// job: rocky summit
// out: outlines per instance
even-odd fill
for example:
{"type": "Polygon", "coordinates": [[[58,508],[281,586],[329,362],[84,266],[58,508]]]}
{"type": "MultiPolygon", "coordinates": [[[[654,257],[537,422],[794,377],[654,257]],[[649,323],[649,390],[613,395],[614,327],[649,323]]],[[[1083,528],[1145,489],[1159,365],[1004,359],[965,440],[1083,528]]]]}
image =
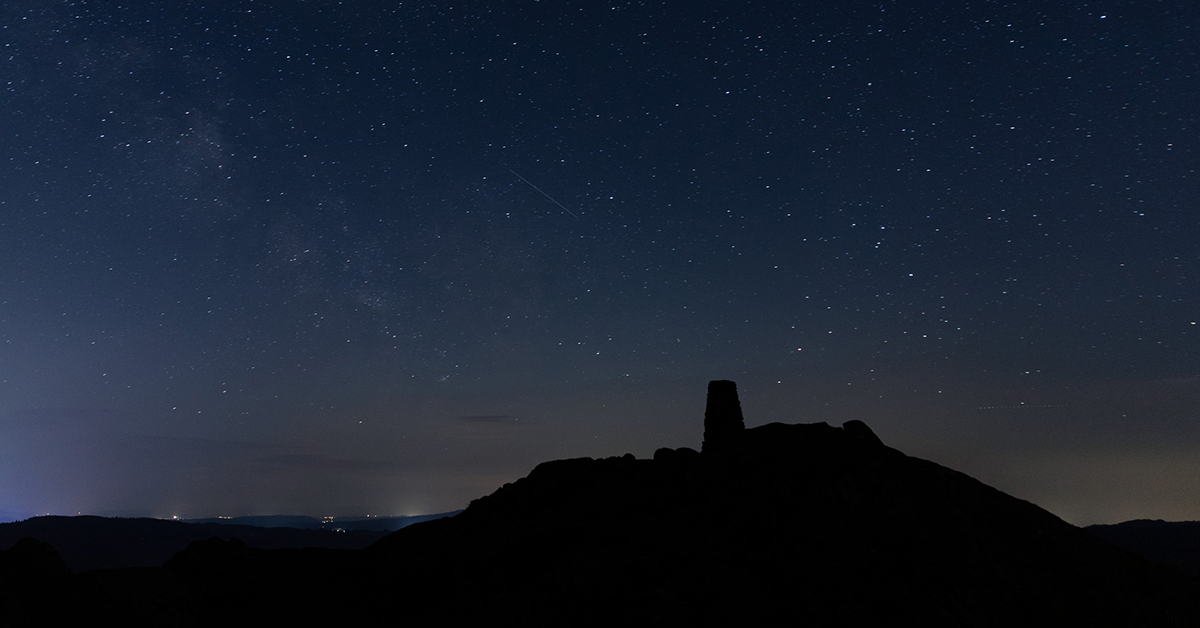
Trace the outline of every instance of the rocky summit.
{"type": "Polygon", "coordinates": [[[404,587],[443,612],[468,617],[511,617],[544,624],[592,619],[598,625],[612,622],[707,623],[714,620],[750,625],[869,626],[888,625],[959,626],[1072,625],[1109,626],[1196,626],[1195,585],[1177,573],[1126,554],[1030,503],[1006,495],[960,473],[886,447],[865,423],[853,420],[839,428],[823,424],[771,424],[738,432],[712,452],[661,448],[650,461],[624,457],[554,461],[537,466],[529,476],[472,503],[463,514],[385,538],[367,551],[378,566],[401,561],[432,566],[431,578],[408,578],[404,587]]]}

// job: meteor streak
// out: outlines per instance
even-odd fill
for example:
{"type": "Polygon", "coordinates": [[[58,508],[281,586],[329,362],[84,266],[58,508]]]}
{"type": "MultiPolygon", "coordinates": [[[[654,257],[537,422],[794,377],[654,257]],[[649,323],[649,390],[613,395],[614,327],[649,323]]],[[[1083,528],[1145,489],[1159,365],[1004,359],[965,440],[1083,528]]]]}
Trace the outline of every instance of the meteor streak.
{"type": "Polygon", "coordinates": [[[564,206],[522,176],[511,169],[508,170],[541,194],[550,200],[569,214],[579,220],[579,216],[572,212],[564,206]]]}

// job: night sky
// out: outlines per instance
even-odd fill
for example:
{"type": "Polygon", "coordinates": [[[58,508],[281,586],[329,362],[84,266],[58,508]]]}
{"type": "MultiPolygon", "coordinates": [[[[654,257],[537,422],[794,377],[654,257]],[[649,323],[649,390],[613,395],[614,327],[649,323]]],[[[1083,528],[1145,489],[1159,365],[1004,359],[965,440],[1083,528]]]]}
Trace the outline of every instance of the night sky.
{"type": "Polygon", "coordinates": [[[1200,6],[1186,1],[658,2],[539,1],[430,3],[302,1],[138,2],[7,0],[0,10],[0,513],[10,518],[48,513],[168,516],[413,514],[455,510],[550,459],[700,446],[706,381],[736,379],[748,423],[865,420],[889,446],[956,468],[1078,524],[1145,518],[1200,519],[1200,6]]]}

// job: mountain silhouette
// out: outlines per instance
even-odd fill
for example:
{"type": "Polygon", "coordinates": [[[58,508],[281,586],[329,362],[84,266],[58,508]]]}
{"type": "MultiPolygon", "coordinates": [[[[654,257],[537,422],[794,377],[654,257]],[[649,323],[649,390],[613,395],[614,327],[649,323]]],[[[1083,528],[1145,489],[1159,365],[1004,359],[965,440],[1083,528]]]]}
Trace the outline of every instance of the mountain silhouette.
{"type": "Polygon", "coordinates": [[[620,458],[567,460],[540,464],[529,476],[472,503],[461,516],[420,525],[382,540],[366,550],[379,567],[399,560],[428,567],[402,585],[435,616],[522,618],[521,623],[575,622],[586,608],[592,624],[649,620],[665,622],[733,622],[755,625],[875,626],[880,625],[964,626],[1063,625],[1118,626],[1195,626],[1198,617],[1195,585],[1180,574],[1127,554],[1029,503],[1004,494],[965,475],[884,446],[864,423],[853,421],[843,426],[771,424],[748,430],[723,445],[719,455],[683,450],[659,450],[652,461],[620,458]]]}
{"type": "Polygon", "coordinates": [[[186,523],[178,521],[143,518],[111,518],[91,516],[40,516],[17,522],[0,524],[0,547],[9,547],[25,536],[49,543],[54,547],[66,566],[73,572],[134,567],[158,567],[193,542],[216,537],[227,539],[238,538],[254,547],[265,549],[308,547],[338,549],[361,549],[385,536],[385,532],[355,530],[340,532],[329,530],[209,523],[186,523]]]}
{"type": "MultiPolygon", "coordinates": [[[[118,618],[129,624],[209,625],[236,617],[237,623],[365,621],[506,625],[706,624],[849,626],[1013,626],[1017,625],[1200,626],[1199,588],[1184,572],[1135,557],[1027,502],[999,492],[963,474],[885,446],[864,423],[770,424],[746,430],[732,381],[710,385],[703,453],[687,448],[658,450],[650,460],[625,456],[551,461],[473,503],[459,515],[409,526],[360,551],[253,549],[240,541],[215,538],[194,543],[158,569],[81,573],[62,594],[75,602],[55,610],[63,620],[118,618]]],[[[0,607],[21,610],[20,600],[0,600],[0,607]]]]}
{"type": "Polygon", "coordinates": [[[1116,524],[1087,526],[1086,530],[1116,546],[1157,562],[1176,566],[1200,578],[1200,522],[1194,521],[1170,522],[1159,520],[1134,520],[1116,524]]]}

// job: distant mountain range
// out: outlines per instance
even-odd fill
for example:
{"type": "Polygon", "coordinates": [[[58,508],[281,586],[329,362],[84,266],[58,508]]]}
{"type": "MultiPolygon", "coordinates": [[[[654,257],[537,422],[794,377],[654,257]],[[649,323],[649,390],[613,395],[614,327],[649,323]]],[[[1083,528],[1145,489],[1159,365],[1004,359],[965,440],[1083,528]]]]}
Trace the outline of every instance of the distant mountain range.
{"type": "Polygon", "coordinates": [[[1200,522],[1168,522],[1160,520],[1135,520],[1117,524],[1087,526],[1086,530],[1120,548],[1153,561],[1177,567],[1200,579],[1200,522]]]}
{"type": "Polygon", "coordinates": [[[1113,531],[1150,530],[1156,526],[1124,524],[1090,532],[1070,525],[1032,504],[1004,494],[962,474],[886,447],[864,423],[792,425],[774,424],[743,430],[739,409],[736,424],[706,419],[704,450],[661,449],[649,460],[630,456],[552,461],[537,466],[528,476],[475,501],[461,514],[408,526],[362,549],[263,549],[222,534],[193,543],[158,567],[71,573],[53,545],[26,537],[0,556],[0,625],[60,625],[109,620],[125,625],[304,624],[367,622],[511,625],[984,626],[1200,626],[1200,587],[1194,574],[1136,556],[1099,538],[1113,531]]]}
{"type": "Polygon", "coordinates": [[[364,548],[394,531],[416,523],[454,515],[456,511],[431,515],[377,518],[351,518],[328,520],[299,516],[259,516],[178,521],[146,518],[126,518],[43,516],[0,525],[0,548],[10,548],[21,538],[30,537],[49,543],[55,548],[68,569],[73,572],[134,567],[158,567],[193,542],[214,538],[229,540],[238,539],[250,547],[262,549],[311,548],[356,550],[364,548]]]}
{"type": "Polygon", "coordinates": [[[454,515],[462,511],[454,511],[443,513],[426,515],[383,517],[327,517],[323,518],[289,515],[275,515],[209,518],[201,519],[189,519],[181,520],[187,523],[205,524],[210,523],[229,525],[240,525],[271,528],[282,527],[309,530],[352,531],[360,530],[382,532],[393,532],[413,524],[454,515]]]}

